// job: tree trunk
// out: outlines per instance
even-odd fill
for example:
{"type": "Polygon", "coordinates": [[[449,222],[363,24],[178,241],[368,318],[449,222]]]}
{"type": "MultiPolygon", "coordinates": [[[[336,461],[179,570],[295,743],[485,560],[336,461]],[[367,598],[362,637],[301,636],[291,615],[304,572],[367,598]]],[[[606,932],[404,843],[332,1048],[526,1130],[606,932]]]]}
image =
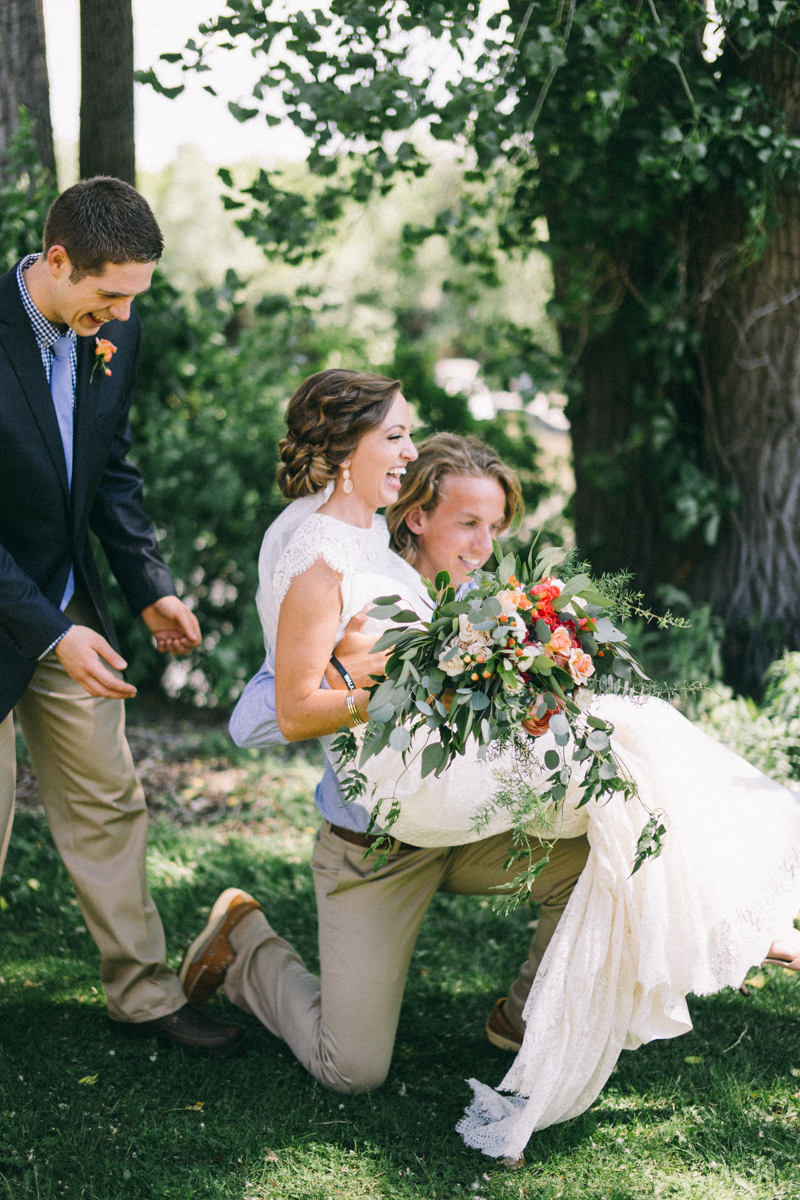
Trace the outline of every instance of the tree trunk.
{"type": "Polygon", "coordinates": [[[0,164],[5,157],[8,145],[17,128],[19,107],[26,106],[34,121],[34,132],[39,156],[42,163],[55,179],[56,169],[50,112],[49,85],[45,49],[45,34],[42,0],[0,0],[0,164]]]}
{"type": "MultiPolygon", "coordinates": [[[[741,273],[730,251],[745,231],[742,212],[734,225],[720,202],[706,215],[700,253],[703,333],[701,346],[706,442],[719,479],[730,479],[739,492],[740,502],[723,525],[718,544],[693,574],[693,591],[712,601],[728,629],[727,676],[739,690],[756,690],[765,667],[785,648],[800,649],[800,195],[786,188],[775,200],[780,219],[761,258],[741,273]]],[[[752,55],[746,71],[787,113],[787,132],[794,137],[800,124],[800,66],[792,53],[773,50],[752,55]]]]}
{"type": "MultiPolygon", "coordinates": [[[[765,667],[786,648],[800,649],[800,193],[787,187],[775,197],[778,221],[761,256],[743,270],[740,248],[747,232],[744,206],[733,195],[699,196],[676,214],[670,237],[675,246],[683,244],[688,290],[684,318],[700,339],[696,360],[701,381],[696,389],[669,384],[669,399],[684,430],[696,430],[697,465],[739,496],[735,506],[722,520],[715,545],[706,544],[700,528],[683,541],[672,541],[659,473],[662,467],[648,420],[648,397],[659,398],[658,375],[648,352],[631,358],[646,331],[637,324],[641,313],[626,280],[646,291],[651,277],[650,258],[656,266],[665,258],[661,247],[650,257],[647,246],[636,239],[615,251],[606,276],[607,312],[587,331],[561,328],[563,352],[575,360],[575,393],[570,403],[577,489],[574,504],[577,541],[597,571],[629,569],[652,604],[657,583],[669,582],[689,592],[697,603],[710,602],[726,625],[726,679],[741,692],[758,692],[765,667]],[[624,276],[626,288],[617,288],[616,275],[624,276]]],[[[795,137],[800,126],[800,64],[791,51],[772,45],[735,64],[735,72],[758,84],[787,116],[787,133],[795,137]]],[[[563,278],[557,256],[554,263],[556,305],[570,293],[569,256],[565,256],[563,278]]],[[[547,213],[554,245],[559,246],[558,212],[547,213]]]]}
{"type": "Polygon", "coordinates": [[[114,176],[135,186],[135,170],[133,76],[133,21],[131,0],[80,0],[81,50],[80,161],[80,178],[102,175],[114,176]]]}

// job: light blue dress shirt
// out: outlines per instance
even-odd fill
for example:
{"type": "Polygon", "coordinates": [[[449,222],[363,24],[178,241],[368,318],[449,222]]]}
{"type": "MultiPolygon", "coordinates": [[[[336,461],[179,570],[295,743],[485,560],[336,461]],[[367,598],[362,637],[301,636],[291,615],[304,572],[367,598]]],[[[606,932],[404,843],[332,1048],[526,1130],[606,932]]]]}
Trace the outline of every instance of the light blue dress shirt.
{"type": "MultiPolygon", "coordinates": [[[[258,673],[248,682],[234,710],[229,723],[229,732],[234,742],[240,747],[259,748],[273,744],[287,745],[287,741],[280,731],[276,717],[274,668],[271,655],[265,661],[258,673]]],[[[348,804],[342,797],[338,778],[329,764],[315,792],[315,803],[322,816],[331,823],[361,833],[367,832],[371,811],[355,801],[348,804]]],[[[323,678],[321,688],[329,688],[327,681],[323,678]]]]}

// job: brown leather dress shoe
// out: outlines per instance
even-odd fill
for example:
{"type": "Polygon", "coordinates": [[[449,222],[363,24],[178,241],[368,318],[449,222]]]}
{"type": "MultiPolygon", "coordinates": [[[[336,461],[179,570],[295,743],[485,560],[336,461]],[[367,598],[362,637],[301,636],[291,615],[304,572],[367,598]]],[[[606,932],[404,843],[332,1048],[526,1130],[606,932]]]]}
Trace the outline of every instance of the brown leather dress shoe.
{"type": "Polygon", "coordinates": [[[211,911],[205,928],[194,940],[186,952],[179,974],[187,999],[192,1006],[199,1009],[205,1004],[223,983],[228,969],[236,958],[227,936],[243,917],[252,911],[261,910],[261,905],[250,895],[238,888],[227,888],[218,898],[211,911]]]}
{"type": "Polygon", "coordinates": [[[493,1045],[501,1049],[515,1053],[519,1052],[524,1034],[511,1024],[505,1016],[504,1007],[507,998],[503,997],[497,1000],[486,1022],[485,1028],[488,1039],[493,1045]]]}
{"type": "Polygon", "coordinates": [[[144,1037],[156,1035],[163,1041],[189,1049],[201,1051],[214,1058],[226,1058],[240,1053],[244,1047],[245,1037],[241,1026],[213,1018],[193,1008],[187,1003],[175,1012],[164,1017],[137,1023],[126,1023],[109,1018],[109,1022],[115,1031],[129,1037],[144,1037]]]}

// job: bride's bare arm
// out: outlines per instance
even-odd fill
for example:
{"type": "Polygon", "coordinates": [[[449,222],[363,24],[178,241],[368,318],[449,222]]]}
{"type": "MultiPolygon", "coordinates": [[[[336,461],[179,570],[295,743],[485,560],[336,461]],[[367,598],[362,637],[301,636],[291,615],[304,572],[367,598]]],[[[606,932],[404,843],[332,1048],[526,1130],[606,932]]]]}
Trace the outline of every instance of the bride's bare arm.
{"type": "MultiPolygon", "coordinates": [[[[341,576],[319,559],[310,569],[293,578],[280,609],[275,655],[275,692],[277,721],[282,733],[290,742],[323,736],[353,722],[347,706],[346,694],[341,691],[321,690],[320,685],[335,644],[342,603],[340,586],[341,576]]],[[[363,716],[368,696],[365,689],[359,688],[351,693],[363,716]]]]}

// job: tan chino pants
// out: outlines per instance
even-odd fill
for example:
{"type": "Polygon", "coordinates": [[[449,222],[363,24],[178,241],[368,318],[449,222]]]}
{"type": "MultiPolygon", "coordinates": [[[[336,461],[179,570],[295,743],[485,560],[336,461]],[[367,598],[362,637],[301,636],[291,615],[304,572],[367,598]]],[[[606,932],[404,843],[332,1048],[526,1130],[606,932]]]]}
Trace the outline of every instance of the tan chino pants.
{"type": "MultiPolygon", "coordinates": [[[[166,965],[163,927],[147,886],[145,865],[148,819],[143,790],[136,777],[126,736],[123,701],[93,697],[68,676],[53,652],[38,665],[32,681],[15,707],[30,753],[48,823],[57,848],[69,872],[87,927],[101,952],[101,979],[105,987],[109,1014],[118,1021],[139,1022],[171,1014],[186,1002],[177,975],[166,965]]],[[[0,722],[0,842],[4,859],[12,821],[16,778],[13,715],[0,722]]],[[[66,612],[74,621],[85,614],[71,604],[66,612]]]]}
{"type": "MultiPolygon", "coordinates": [[[[338,838],[325,821],[319,833],[311,861],[318,905],[321,979],[309,973],[296,951],[275,933],[261,914],[246,918],[239,938],[232,934],[236,958],[226,977],[225,992],[234,1004],[256,1016],[273,1034],[284,1039],[302,1064],[323,1084],[341,1093],[359,1093],[380,1086],[388,1074],[408,968],[421,923],[435,892],[494,896],[497,885],[513,880],[519,869],[503,872],[511,835],[503,834],[461,847],[400,851],[376,874],[362,849],[338,838]]],[[[522,1028],[522,1010],[538,966],[588,856],[588,843],[584,837],[557,841],[549,862],[534,882],[530,897],[541,904],[539,921],[528,957],[510,991],[507,1013],[522,1028]]]]}

